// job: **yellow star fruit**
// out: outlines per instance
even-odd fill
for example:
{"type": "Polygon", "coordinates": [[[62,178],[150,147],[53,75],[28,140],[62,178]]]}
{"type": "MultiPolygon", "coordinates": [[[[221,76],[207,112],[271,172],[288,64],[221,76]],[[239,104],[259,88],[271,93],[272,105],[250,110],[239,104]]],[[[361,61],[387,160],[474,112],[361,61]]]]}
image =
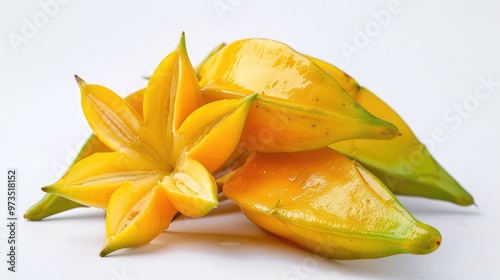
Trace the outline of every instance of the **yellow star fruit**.
{"type": "Polygon", "coordinates": [[[224,163],[238,144],[247,114],[255,95],[239,100],[223,100],[202,106],[201,93],[195,73],[186,53],[184,35],[178,47],[162,61],[153,74],[145,90],[142,116],[127,102],[109,89],[98,85],[87,84],[77,77],[82,93],[82,107],[86,117],[95,134],[111,151],[93,154],[76,163],[62,179],[52,185],[43,188],[47,193],[55,194],[85,205],[106,208],[107,240],[101,254],[103,256],[122,248],[138,246],[147,243],[166,229],[177,211],[192,217],[202,216],[218,205],[216,183],[210,172],[224,163]],[[212,143],[225,142],[225,148],[212,157],[212,143]]]}
{"type": "Polygon", "coordinates": [[[397,200],[383,183],[396,193],[424,196],[448,200],[461,204],[472,203],[472,199],[431,157],[398,115],[371,92],[359,86],[356,81],[332,65],[298,53],[287,45],[267,39],[246,39],[218,47],[194,70],[188,58],[183,34],[177,48],[162,61],[152,75],[146,88],[123,99],[108,88],[86,83],[76,76],[81,92],[83,112],[94,132],[69,170],[59,181],[42,189],[49,194],[25,213],[26,218],[36,220],[76,207],[89,206],[106,209],[106,240],[100,255],[104,256],[123,248],[141,246],[151,241],[167,228],[177,213],[192,217],[201,217],[218,205],[217,183],[223,185],[223,193],[235,202],[255,224],[308,250],[336,259],[377,258],[401,253],[426,254],[438,248],[441,242],[440,233],[434,228],[415,219],[397,200]],[[424,162],[407,173],[401,171],[401,157],[416,148],[424,162]],[[391,139],[399,134],[396,126],[378,117],[386,119],[401,127],[402,136],[388,141],[377,141],[368,139],[391,139]],[[356,161],[366,164],[366,169],[356,161]]]}
{"type": "Polygon", "coordinates": [[[250,156],[238,172],[224,183],[223,191],[226,196],[238,204],[249,219],[262,228],[294,243],[308,250],[330,258],[343,259],[375,258],[404,253],[421,254],[429,253],[438,248],[441,242],[441,235],[436,229],[415,219],[398,201],[394,196],[380,181],[361,166],[340,153],[328,148],[303,152],[270,154],[266,153],[256,153],[250,156]]]}
{"type": "Polygon", "coordinates": [[[250,110],[248,120],[242,135],[242,143],[246,148],[265,152],[285,152],[307,150],[322,147],[337,141],[355,138],[365,138],[388,139],[399,135],[395,126],[370,114],[345,92],[335,80],[308,58],[282,43],[265,39],[246,39],[231,43],[223,47],[203,63],[198,74],[203,93],[203,98],[208,102],[228,98],[241,98],[255,93],[259,94],[250,110]]]}
{"type": "Polygon", "coordinates": [[[401,136],[385,141],[377,141],[366,139],[355,139],[334,143],[330,147],[345,154],[361,163],[381,180],[390,189],[396,194],[418,196],[449,201],[461,205],[473,205],[473,198],[432,156],[426,148],[416,137],[404,120],[387,104],[366,88],[360,87],[355,80],[334,66],[318,59],[312,58],[310,59],[336,79],[343,88],[359,103],[375,115],[391,122],[399,128],[401,136]]]}

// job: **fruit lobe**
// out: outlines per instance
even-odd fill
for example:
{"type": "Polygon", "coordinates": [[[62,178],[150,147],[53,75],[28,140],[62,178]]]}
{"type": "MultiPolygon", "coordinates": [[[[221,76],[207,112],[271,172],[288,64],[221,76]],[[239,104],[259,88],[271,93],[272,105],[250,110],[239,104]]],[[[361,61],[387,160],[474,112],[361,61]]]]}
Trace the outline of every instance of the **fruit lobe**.
{"type": "Polygon", "coordinates": [[[390,189],[396,194],[418,196],[449,201],[461,205],[473,205],[473,197],[464,189],[460,185],[432,156],[426,148],[416,137],[404,120],[387,104],[366,88],[360,87],[355,80],[334,66],[318,59],[311,58],[315,63],[336,79],[343,88],[362,106],[378,117],[389,121],[397,126],[401,135],[392,139],[384,141],[379,141],[367,139],[353,139],[331,144],[330,147],[345,154],[361,163],[384,183],[390,189]]]}
{"type": "Polygon", "coordinates": [[[146,244],[152,240],[167,228],[177,211],[170,202],[162,187],[158,186],[152,188],[136,187],[131,184],[124,185],[113,194],[109,204],[108,217],[106,223],[107,238],[104,246],[100,253],[101,257],[120,249],[130,247],[137,247],[146,244]]]}
{"type": "MultiPolygon", "coordinates": [[[[54,194],[46,194],[43,198],[27,210],[23,218],[34,221],[43,219],[56,214],[79,207],[87,207],[87,206],[54,194]]],[[[111,151],[98,137],[92,134],[85,143],[71,165],[70,168],[78,162],[87,157],[96,153],[103,152],[107,152],[111,151]]],[[[142,116],[142,106],[145,89],[141,89],[129,95],[124,99],[142,116]]]]}
{"type": "Polygon", "coordinates": [[[275,41],[263,39],[248,39],[234,42],[224,47],[207,60],[198,72],[204,100],[208,102],[228,98],[241,98],[255,93],[259,93],[249,113],[242,137],[242,144],[249,149],[267,152],[297,151],[318,148],[337,141],[354,138],[365,138],[388,139],[397,135],[397,129],[394,125],[373,116],[352,99],[339,85],[335,80],[309,59],[286,45],[275,41]]]}
{"type": "Polygon", "coordinates": [[[223,190],[224,194],[239,205],[250,220],[259,226],[304,248],[331,258],[342,259],[377,258],[401,253],[424,254],[434,251],[441,243],[441,236],[437,230],[416,220],[376,178],[358,164],[353,162],[345,156],[328,148],[324,148],[306,152],[271,154],[255,153],[237,173],[225,183],[223,190]]]}

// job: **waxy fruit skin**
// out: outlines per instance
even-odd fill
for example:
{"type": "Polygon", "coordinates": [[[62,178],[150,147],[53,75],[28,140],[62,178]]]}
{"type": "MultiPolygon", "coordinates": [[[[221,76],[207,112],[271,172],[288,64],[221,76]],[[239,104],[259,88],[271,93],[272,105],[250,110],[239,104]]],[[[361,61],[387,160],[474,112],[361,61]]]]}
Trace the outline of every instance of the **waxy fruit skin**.
{"type": "Polygon", "coordinates": [[[360,87],[355,80],[334,66],[318,59],[311,58],[315,63],[336,79],[343,88],[362,106],[378,117],[389,121],[397,126],[401,135],[392,139],[384,141],[377,141],[366,139],[353,139],[331,144],[330,147],[345,154],[359,162],[378,178],[390,189],[396,194],[424,197],[452,202],[459,205],[470,205],[474,203],[472,196],[454,179],[449,174],[432,156],[426,148],[416,137],[404,120],[387,104],[366,88],[360,87]]]}
{"type": "Polygon", "coordinates": [[[238,204],[250,220],[260,227],[308,250],[335,259],[378,258],[401,253],[426,254],[438,248],[441,242],[441,235],[436,229],[415,219],[398,201],[394,196],[380,181],[361,166],[340,153],[327,148],[304,152],[271,154],[265,153],[257,153],[251,156],[239,171],[224,184],[223,191],[226,196],[238,204]]]}
{"type": "Polygon", "coordinates": [[[337,141],[355,138],[391,139],[399,134],[395,126],[370,114],[345,92],[335,80],[309,59],[281,42],[264,39],[246,39],[231,43],[223,47],[203,63],[198,75],[203,93],[203,97],[206,102],[228,98],[239,98],[257,93],[258,95],[250,111],[242,136],[242,145],[249,149],[265,152],[286,152],[306,150],[322,147],[337,141]]]}
{"type": "MultiPolygon", "coordinates": [[[[24,215],[24,218],[34,221],[41,220],[50,216],[72,209],[80,207],[87,207],[87,206],[54,194],[46,194],[41,200],[28,209],[24,215]]],[[[92,134],[81,149],[71,165],[66,172],[67,173],[71,168],[74,165],[85,158],[96,153],[105,152],[110,152],[111,150],[96,136],[92,134]]],[[[124,99],[142,116],[142,107],[145,89],[141,89],[129,95],[124,99]]]]}
{"type": "Polygon", "coordinates": [[[25,218],[39,220],[57,213],[78,207],[91,206],[106,209],[106,241],[99,256],[105,256],[119,249],[145,245],[165,230],[179,213],[191,217],[201,217],[218,205],[217,193],[222,187],[225,195],[237,203],[249,219],[264,229],[315,253],[336,259],[378,258],[403,253],[426,254],[438,249],[442,237],[436,229],[415,219],[398,201],[390,190],[397,194],[415,195],[451,201],[464,206],[473,203],[472,197],[436,162],[394,110],[335,66],[299,53],[283,43],[265,39],[247,39],[216,47],[198,67],[193,68],[188,57],[183,33],[178,47],[161,62],[149,80],[148,86],[124,99],[104,86],[89,84],[76,77],[81,90],[83,111],[95,134],[91,136],[65,175],[55,183],[42,189],[49,193],[25,213],[25,218]]]}
{"type": "Polygon", "coordinates": [[[161,62],[151,77],[145,90],[141,113],[111,90],[99,85],[88,84],[76,76],[81,91],[83,112],[95,134],[111,151],[93,154],[77,162],[59,181],[42,189],[46,192],[64,197],[82,204],[106,209],[107,239],[100,256],[104,256],[118,249],[146,244],[166,229],[177,212],[192,217],[201,217],[218,205],[217,194],[217,185],[210,171],[216,169],[224,163],[238,145],[248,112],[256,95],[240,99],[222,100],[202,106],[201,92],[195,72],[188,58],[183,35],[178,47],[161,62]],[[212,144],[224,141],[223,149],[213,156],[212,144]]]}

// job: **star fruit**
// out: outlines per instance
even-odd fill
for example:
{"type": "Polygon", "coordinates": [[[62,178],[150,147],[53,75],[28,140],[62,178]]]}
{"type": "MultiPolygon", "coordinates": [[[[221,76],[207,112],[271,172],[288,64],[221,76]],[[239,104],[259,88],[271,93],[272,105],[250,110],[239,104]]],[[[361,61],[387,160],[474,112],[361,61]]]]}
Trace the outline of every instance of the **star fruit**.
{"type": "Polygon", "coordinates": [[[382,183],[359,164],[340,153],[328,148],[323,148],[315,150],[291,153],[253,153],[239,171],[225,182],[223,188],[224,194],[239,205],[247,217],[258,226],[306,249],[330,258],[343,259],[378,258],[401,253],[426,254],[436,250],[441,242],[441,235],[436,229],[415,219],[382,183]]]}
{"type": "Polygon", "coordinates": [[[126,101],[110,90],[102,86],[89,84],[77,77],[82,95],[82,109],[95,134],[111,151],[91,155],[76,163],[63,178],[52,185],[42,188],[45,192],[58,195],[84,205],[107,209],[106,222],[107,239],[100,255],[104,256],[118,249],[143,245],[149,242],[166,229],[177,212],[192,217],[201,217],[218,205],[216,183],[211,173],[226,161],[238,144],[247,114],[255,95],[244,99],[222,100],[202,106],[201,93],[195,73],[187,55],[183,35],[177,48],[163,60],[154,72],[145,90],[142,116],[126,101]]]}
{"type": "MultiPolygon", "coordinates": [[[[333,142],[354,137],[383,138],[390,138],[397,135],[397,129],[393,125],[375,117],[366,111],[343,90],[336,81],[305,56],[298,53],[287,45],[272,40],[258,39],[247,39],[227,45],[221,45],[214,49],[197,68],[198,73],[203,89],[202,97],[205,103],[228,98],[235,99],[251,96],[256,92],[260,93],[250,110],[244,130],[241,145],[246,148],[269,152],[292,151],[305,150],[322,147],[333,142]]],[[[49,195],[27,212],[26,217],[32,219],[40,219],[47,216],[79,205],[49,195]]],[[[143,101],[139,98],[130,98],[133,106],[143,101]]]]}
{"type": "Polygon", "coordinates": [[[259,94],[250,110],[247,122],[244,129],[241,142],[245,148],[265,152],[289,152],[316,149],[338,141],[355,138],[388,139],[398,136],[398,130],[393,124],[373,116],[348,95],[334,79],[308,58],[282,43],[266,39],[246,39],[231,43],[223,47],[203,63],[198,74],[203,93],[203,98],[208,102],[228,98],[240,98],[257,93],[259,94]]]}
{"type": "MultiPolygon", "coordinates": [[[[35,204],[26,211],[24,215],[24,218],[34,221],[41,220],[50,216],[69,210],[80,207],[86,207],[85,205],[75,202],[64,197],[49,193],[47,194],[35,204]]],[[[69,169],[79,161],[97,152],[107,152],[111,151],[98,137],[92,134],[83,146],[77,156],[72,163],[69,169]]],[[[132,93],[124,99],[142,116],[143,114],[142,110],[145,88],[132,93]]],[[[225,45],[221,44],[213,49],[205,59],[194,69],[197,74],[202,65],[212,56],[225,45]]]]}
{"type": "Polygon", "coordinates": [[[369,90],[361,86],[352,78],[334,66],[318,59],[309,58],[314,62],[339,82],[339,83],[356,101],[375,115],[391,122],[397,126],[402,136],[385,141],[376,141],[368,139],[352,139],[332,144],[330,147],[345,154],[361,163],[381,180],[388,187],[396,194],[425,197],[435,199],[449,201],[459,205],[470,205],[474,203],[473,197],[435,160],[427,149],[417,138],[408,125],[395,110],[369,90]]]}
{"type": "MultiPolygon", "coordinates": [[[[82,205],[107,208],[107,241],[100,255],[105,255],[121,248],[138,246],[149,242],[166,228],[177,211],[192,217],[202,216],[216,205],[214,181],[210,174],[231,157],[242,132],[245,147],[267,152],[292,151],[323,146],[334,141],[356,137],[391,138],[396,131],[392,125],[373,116],[343,92],[342,88],[351,93],[337,77],[311,59],[298,54],[286,45],[271,40],[251,39],[228,51],[218,59],[229,63],[231,59],[244,59],[231,65],[212,60],[219,52],[219,48],[199,67],[202,89],[200,103],[200,91],[186,55],[183,37],[177,50],[161,63],[146,90],[133,94],[137,98],[127,101],[139,117],[135,120],[127,114],[127,104],[111,93],[99,94],[107,89],[79,81],[82,91],[82,99],[94,105],[85,107],[84,111],[97,136],[92,136],[87,144],[68,173],[59,181],[44,189],[50,192],[31,213],[37,217],[82,205]],[[279,75],[286,72],[292,78],[301,76],[319,87],[287,85],[289,81],[279,75]],[[341,126],[342,121],[351,122],[355,131],[349,131],[341,126]],[[116,158],[93,153],[102,149],[109,154],[122,154],[116,158]],[[338,105],[343,101],[353,108],[342,111],[338,105]],[[158,117],[147,119],[147,107],[158,117]],[[260,134],[273,132],[271,139],[263,139],[260,134]],[[282,52],[287,59],[282,60],[278,54],[282,52]],[[325,104],[337,105],[328,110],[325,104]],[[280,76],[277,84],[271,80],[280,76]],[[323,97],[332,95],[325,103],[323,97]],[[201,107],[204,102],[214,102],[201,107]],[[250,125],[244,125],[245,117],[250,125]],[[257,135],[259,143],[253,141],[257,135]]],[[[437,230],[418,221],[406,211],[380,181],[357,163],[332,150],[324,148],[307,152],[280,154],[253,154],[243,167],[223,178],[224,193],[238,204],[252,221],[263,228],[314,252],[338,259],[372,258],[401,253],[426,254],[440,246],[441,238],[437,230]]]]}

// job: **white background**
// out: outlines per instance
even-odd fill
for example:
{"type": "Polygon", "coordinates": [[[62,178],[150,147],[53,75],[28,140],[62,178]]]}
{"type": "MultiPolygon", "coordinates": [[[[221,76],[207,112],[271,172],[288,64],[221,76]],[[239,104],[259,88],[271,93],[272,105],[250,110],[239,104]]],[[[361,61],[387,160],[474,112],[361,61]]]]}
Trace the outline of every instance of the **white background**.
{"type": "Polygon", "coordinates": [[[493,1],[398,1],[401,11],[379,30],[374,29],[368,45],[359,45],[359,52],[347,57],[341,50],[341,45],[350,44],[356,48],[355,33],[374,23],[373,13],[387,8],[389,0],[371,1],[259,1],[236,0],[174,1],[67,1],[49,14],[41,7],[50,0],[28,1],[1,1],[0,8],[0,171],[4,177],[0,182],[0,215],[3,221],[0,227],[0,279],[11,279],[291,279],[496,279],[500,278],[498,177],[500,162],[500,135],[499,130],[500,84],[495,86],[488,97],[478,100],[474,95],[476,87],[481,86],[480,77],[500,82],[500,3],[493,1]],[[43,195],[41,187],[56,181],[90,132],[79,106],[79,91],[72,75],[77,74],[88,82],[102,84],[124,96],[145,85],[143,80],[176,45],[182,31],[186,31],[188,52],[195,65],[217,44],[247,37],[266,37],[285,42],[298,50],[334,63],[391,104],[407,121],[421,140],[426,139],[439,162],[474,195],[478,207],[459,207],[450,203],[411,198],[401,198],[402,202],[417,218],[438,228],[443,236],[442,246],[434,253],[422,256],[401,255],[375,260],[343,261],[326,260],[296,248],[264,232],[245,219],[234,204],[226,203],[209,216],[194,220],[180,219],[148,246],[118,252],[102,259],[98,255],[105,238],[104,212],[96,209],[75,210],[37,223],[22,220],[22,214],[43,195]],[[6,172],[9,167],[18,169],[18,273],[7,273],[6,255],[6,172]],[[442,115],[465,102],[468,109],[453,123],[442,115]],[[431,140],[434,129],[443,129],[446,138],[440,143],[431,140]],[[22,43],[11,43],[14,35],[24,37],[22,43]],[[37,30],[23,31],[30,22],[37,30]]]}

